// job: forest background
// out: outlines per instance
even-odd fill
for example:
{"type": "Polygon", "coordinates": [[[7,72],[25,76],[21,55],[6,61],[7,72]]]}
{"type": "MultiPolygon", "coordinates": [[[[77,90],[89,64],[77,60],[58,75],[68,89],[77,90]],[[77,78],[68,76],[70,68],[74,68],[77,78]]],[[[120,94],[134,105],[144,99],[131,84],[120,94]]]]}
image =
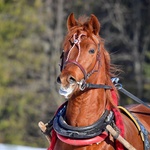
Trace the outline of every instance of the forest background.
{"type": "MultiPolygon", "coordinates": [[[[93,13],[97,16],[101,23],[101,37],[105,39],[105,47],[111,53],[112,63],[120,66],[123,71],[119,76],[123,87],[140,98],[145,101],[150,102],[150,29],[150,0],[73,0],[75,1],[67,0],[0,0],[0,143],[4,143],[24,145],[28,145],[38,147],[47,147],[48,144],[45,138],[42,134],[37,125],[40,120],[47,122],[53,115],[57,108],[64,100],[58,93],[58,86],[56,82],[56,78],[59,74],[60,50],[62,50],[62,44],[66,31],[66,19],[71,12],[74,12],[75,16],[85,15],[89,16],[93,13]]],[[[120,104],[124,105],[133,103],[133,101],[127,97],[121,94],[120,104]]]]}

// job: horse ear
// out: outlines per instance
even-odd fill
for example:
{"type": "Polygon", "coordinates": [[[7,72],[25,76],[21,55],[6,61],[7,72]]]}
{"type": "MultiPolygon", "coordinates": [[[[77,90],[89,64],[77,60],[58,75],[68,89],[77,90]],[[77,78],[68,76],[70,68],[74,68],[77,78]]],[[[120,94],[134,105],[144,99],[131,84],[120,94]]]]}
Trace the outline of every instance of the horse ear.
{"type": "Polygon", "coordinates": [[[70,28],[72,28],[72,27],[77,25],[77,21],[76,21],[73,13],[72,13],[68,16],[67,23],[67,27],[69,32],[70,28]]]}
{"type": "Polygon", "coordinates": [[[91,19],[90,17],[89,24],[90,24],[92,28],[92,32],[96,35],[98,35],[100,30],[100,24],[97,18],[94,14],[91,14],[91,19]]]}

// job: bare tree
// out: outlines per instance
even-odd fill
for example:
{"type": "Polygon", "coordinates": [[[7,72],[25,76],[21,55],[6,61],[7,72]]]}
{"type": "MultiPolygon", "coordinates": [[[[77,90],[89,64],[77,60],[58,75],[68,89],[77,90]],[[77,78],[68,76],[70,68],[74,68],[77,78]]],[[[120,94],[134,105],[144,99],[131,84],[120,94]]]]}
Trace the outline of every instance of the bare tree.
{"type": "Polygon", "coordinates": [[[62,98],[59,96],[58,91],[56,80],[56,79],[59,74],[59,62],[60,50],[63,37],[63,21],[65,16],[64,13],[64,0],[60,0],[54,1],[50,0],[46,0],[44,9],[46,10],[46,14],[45,14],[47,18],[44,19],[46,28],[46,30],[44,38],[44,45],[47,57],[47,70],[48,70],[46,83],[47,85],[49,82],[50,94],[50,98],[54,100],[50,100],[55,102],[58,106],[62,103],[62,98]]]}
{"type": "MultiPolygon", "coordinates": [[[[101,11],[105,14],[105,16],[102,20],[102,27],[104,30],[103,34],[104,34],[106,40],[106,44],[110,49],[111,53],[115,52],[116,53],[114,57],[115,62],[130,62],[130,66],[131,64],[134,68],[128,70],[127,66],[128,67],[133,68],[128,65],[126,66],[125,67],[125,71],[127,75],[132,74],[132,82],[133,80],[132,85],[128,83],[128,86],[133,88],[136,92],[137,96],[142,97],[143,89],[143,83],[144,79],[143,72],[143,67],[145,55],[145,49],[144,51],[147,42],[143,40],[145,39],[144,34],[142,35],[142,13],[141,15],[144,6],[142,2],[143,1],[128,1],[124,2],[120,0],[115,1],[115,2],[111,1],[107,1],[103,2],[103,7],[101,11]],[[140,37],[143,36],[143,39],[140,37]],[[145,46],[144,45],[145,42],[145,46]]],[[[131,79],[129,79],[129,83],[130,81],[131,79]]]]}

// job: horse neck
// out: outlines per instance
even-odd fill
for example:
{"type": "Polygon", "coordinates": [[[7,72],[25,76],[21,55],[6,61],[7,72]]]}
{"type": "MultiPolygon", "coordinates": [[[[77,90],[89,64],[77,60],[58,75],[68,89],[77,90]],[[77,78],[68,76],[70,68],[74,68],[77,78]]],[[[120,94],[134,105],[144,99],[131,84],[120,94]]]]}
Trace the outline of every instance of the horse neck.
{"type": "Polygon", "coordinates": [[[79,92],[81,93],[77,95],[79,96],[73,96],[71,97],[73,98],[69,99],[67,108],[66,117],[68,124],[72,125],[73,126],[87,126],[92,124],[98,120],[102,115],[106,108],[107,102],[107,97],[106,90],[102,89],[91,89],[83,92],[79,92]]]}

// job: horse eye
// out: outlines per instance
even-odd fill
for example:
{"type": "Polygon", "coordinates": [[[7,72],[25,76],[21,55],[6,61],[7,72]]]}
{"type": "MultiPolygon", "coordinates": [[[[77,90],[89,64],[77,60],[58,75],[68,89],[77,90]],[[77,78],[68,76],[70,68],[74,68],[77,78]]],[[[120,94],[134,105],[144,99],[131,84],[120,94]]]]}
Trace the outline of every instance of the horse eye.
{"type": "Polygon", "coordinates": [[[94,54],[95,52],[95,50],[94,49],[90,49],[89,52],[90,54],[94,54]]]}

